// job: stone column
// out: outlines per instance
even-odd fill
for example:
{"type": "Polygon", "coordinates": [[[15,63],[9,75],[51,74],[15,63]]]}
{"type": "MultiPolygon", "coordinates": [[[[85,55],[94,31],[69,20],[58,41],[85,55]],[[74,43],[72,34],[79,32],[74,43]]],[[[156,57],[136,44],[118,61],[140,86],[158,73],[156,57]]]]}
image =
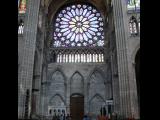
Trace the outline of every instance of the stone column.
{"type": "Polygon", "coordinates": [[[139,111],[135,109],[137,108],[136,105],[132,104],[136,101],[135,100],[132,96],[132,95],[134,91],[131,87],[132,85],[132,81],[131,72],[129,66],[130,66],[129,57],[128,40],[128,29],[127,12],[127,4],[125,0],[112,0],[113,6],[114,19],[116,38],[117,56],[118,64],[118,68],[119,86],[120,104],[120,115],[124,117],[128,117],[133,115],[136,116],[134,112],[133,114],[133,109],[137,111],[139,111]]]}
{"type": "MultiPolygon", "coordinates": [[[[22,64],[21,71],[19,71],[18,82],[19,87],[18,100],[18,115],[19,119],[20,117],[22,118],[24,117],[25,107],[25,92],[28,88],[30,91],[30,93],[32,92],[32,88],[33,70],[34,58],[35,50],[36,36],[37,32],[37,28],[38,16],[40,0],[28,0],[27,3],[27,8],[25,16],[24,27],[24,35],[23,33],[24,46],[22,52],[22,64]]],[[[29,114],[30,116],[31,102],[31,94],[30,94],[29,101],[29,114]]]]}
{"type": "Polygon", "coordinates": [[[44,52],[44,38],[45,26],[44,28],[45,24],[44,26],[45,19],[42,20],[44,20],[42,26],[41,31],[42,29],[42,33],[40,32],[38,33],[40,37],[39,39],[40,43],[39,48],[41,49],[38,49],[39,55],[39,57],[38,62],[39,60],[38,67],[38,72],[40,73],[38,73],[40,76],[38,80],[37,78],[37,87],[39,91],[38,93],[37,91],[37,100],[36,98],[37,103],[36,112],[37,110],[36,114],[40,114],[40,106],[41,102],[40,104],[41,97],[40,93],[41,93],[40,89],[41,91],[41,83],[43,79],[42,77],[43,71],[42,72],[43,66],[43,64],[45,60],[44,59],[44,54],[43,56],[44,52]]]}
{"type": "Polygon", "coordinates": [[[112,78],[112,86],[113,90],[112,88],[113,92],[113,98],[114,112],[118,113],[119,114],[120,108],[119,104],[120,106],[119,99],[119,86],[118,82],[119,84],[118,79],[118,74],[115,67],[118,67],[116,63],[116,59],[114,54],[116,53],[111,53],[111,64],[112,78]]]}
{"type": "Polygon", "coordinates": [[[66,105],[67,109],[66,107],[66,112],[70,114],[70,94],[71,96],[70,92],[71,94],[70,87],[70,78],[66,79],[67,81],[67,88],[66,97],[67,95],[66,100],[66,105]]]}
{"type": "Polygon", "coordinates": [[[89,98],[87,92],[88,94],[88,90],[87,87],[88,87],[87,83],[88,83],[86,79],[84,77],[84,114],[88,113],[89,111],[88,107],[89,109],[88,105],[89,107],[88,98],[89,98]],[[85,81],[86,81],[86,82],[85,83],[85,81]]]}

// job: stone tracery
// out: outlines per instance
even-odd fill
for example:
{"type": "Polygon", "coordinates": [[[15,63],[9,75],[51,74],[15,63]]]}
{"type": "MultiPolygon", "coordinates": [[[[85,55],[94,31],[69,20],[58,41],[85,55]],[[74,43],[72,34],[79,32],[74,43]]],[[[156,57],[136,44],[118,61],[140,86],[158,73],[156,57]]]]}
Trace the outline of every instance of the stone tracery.
{"type": "Polygon", "coordinates": [[[104,39],[103,24],[103,20],[100,13],[92,6],[87,5],[83,4],[78,4],[74,5],[68,6],[61,10],[57,17],[55,21],[55,28],[53,36],[54,40],[54,42],[53,46],[56,47],[64,47],[83,46],[103,46],[104,44],[104,39]]]}

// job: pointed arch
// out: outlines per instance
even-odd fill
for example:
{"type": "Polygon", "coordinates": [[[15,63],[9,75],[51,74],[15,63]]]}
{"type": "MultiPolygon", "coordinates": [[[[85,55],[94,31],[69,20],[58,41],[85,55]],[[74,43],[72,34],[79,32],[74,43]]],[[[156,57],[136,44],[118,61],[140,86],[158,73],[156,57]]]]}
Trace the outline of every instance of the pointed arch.
{"type": "Polygon", "coordinates": [[[101,107],[105,104],[105,101],[103,97],[99,94],[96,94],[90,99],[89,104],[89,111],[95,118],[99,113],[100,115],[100,111],[101,107]]]}
{"type": "Polygon", "coordinates": [[[24,23],[23,19],[20,19],[18,22],[18,34],[23,34],[24,27],[24,23]]]}
{"type": "Polygon", "coordinates": [[[129,26],[130,34],[133,35],[138,35],[138,24],[137,20],[135,16],[131,16],[129,20],[129,26]]]}
{"type": "Polygon", "coordinates": [[[103,100],[104,103],[105,101],[105,99],[98,93],[96,93],[96,94],[92,96],[92,97],[89,101],[89,103],[95,98],[97,97],[103,100]]]}
{"type": "Polygon", "coordinates": [[[69,82],[72,82],[73,78],[76,74],[80,76],[82,79],[84,84],[84,78],[82,74],[78,71],[75,71],[72,75],[70,80],[72,80],[69,82]]]}
{"type": "Polygon", "coordinates": [[[102,96],[106,96],[106,85],[105,78],[104,74],[102,70],[98,68],[94,68],[96,69],[92,69],[94,70],[92,71],[91,72],[88,79],[87,89],[88,91],[87,90],[88,98],[88,99],[92,98],[93,95],[95,95],[95,93],[100,94],[102,96]]]}
{"type": "Polygon", "coordinates": [[[76,71],[76,73],[75,71],[71,77],[70,82],[70,88],[71,94],[76,93],[83,94],[84,92],[84,78],[80,72],[76,71]]]}
{"type": "Polygon", "coordinates": [[[66,76],[62,70],[58,67],[57,68],[51,71],[48,76],[49,76],[49,80],[51,81],[53,76],[56,72],[58,72],[63,76],[64,80],[64,84],[66,85],[67,84],[66,81],[66,76]]]}
{"type": "Polygon", "coordinates": [[[56,94],[52,96],[49,101],[49,105],[53,105],[57,106],[62,105],[66,105],[66,103],[63,97],[59,94],[56,94]]]}
{"type": "Polygon", "coordinates": [[[87,79],[88,79],[88,81],[87,85],[91,84],[90,83],[91,78],[93,74],[98,73],[99,73],[104,81],[103,80],[104,85],[106,83],[105,79],[106,77],[104,73],[100,68],[96,67],[90,72],[90,73],[87,79]]]}
{"type": "Polygon", "coordinates": [[[79,93],[74,93],[69,96],[71,97],[76,97],[77,96],[84,97],[84,95],[79,93]]]}
{"type": "Polygon", "coordinates": [[[49,77],[49,83],[50,83],[48,87],[47,88],[48,92],[47,92],[49,96],[51,96],[55,94],[59,94],[65,98],[66,97],[67,87],[66,78],[64,74],[60,68],[58,66],[57,68],[50,72],[49,77]]]}
{"type": "Polygon", "coordinates": [[[58,81],[56,82],[60,81],[58,82],[63,81],[64,81],[64,77],[62,73],[59,71],[55,71],[52,76],[52,81],[58,81]]]}

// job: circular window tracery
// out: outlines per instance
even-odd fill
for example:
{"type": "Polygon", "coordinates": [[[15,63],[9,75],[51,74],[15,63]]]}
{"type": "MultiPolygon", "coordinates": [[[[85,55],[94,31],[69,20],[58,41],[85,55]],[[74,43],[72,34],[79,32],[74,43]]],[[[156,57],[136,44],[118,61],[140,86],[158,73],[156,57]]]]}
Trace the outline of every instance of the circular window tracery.
{"type": "Polygon", "coordinates": [[[66,7],[62,10],[60,12],[57,16],[57,17],[55,21],[54,28],[53,40],[54,38],[54,47],[65,47],[84,46],[88,46],[92,47],[95,46],[103,46],[104,44],[104,38],[103,23],[101,15],[94,7],[88,5],[82,4],[76,4],[78,5],[73,5],[66,7]]]}

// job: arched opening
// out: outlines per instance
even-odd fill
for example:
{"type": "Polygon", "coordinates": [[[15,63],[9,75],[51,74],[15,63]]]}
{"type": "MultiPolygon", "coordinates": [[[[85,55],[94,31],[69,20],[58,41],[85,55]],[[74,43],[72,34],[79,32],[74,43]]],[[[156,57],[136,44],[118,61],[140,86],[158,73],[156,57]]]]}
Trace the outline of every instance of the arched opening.
{"type": "Polygon", "coordinates": [[[24,24],[23,20],[21,18],[18,23],[18,34],[20,34],[18,35],[23,34],[24,24]]]}
{"type": "MultiPolygon", "coordinates": [[[[57,1],[53,1],[49,0],[51,1],[48,8],[48,23],[50,31],[47,35],[49,36],[50,54],[51,59],[50,63],[57,63],[54,65],[80,65],[74,63],[85,63],[89,65],[91,63],[97,63],[97,65],[105,62],[105,49],[104,51],[105,45],[106,37],[105,33],[106,21],[105,19],[107,15],[106,9],[105,0],[97,0],[99,1],[91,0],[87,1],[79,0],[63,1],[61,0],[57,1]]],[[[84,97],[77,95],[77,93],[84,94],[88,92],[83,90],[85,82],[84,82],[83,77],[78,72],[71,77],[72,81],[71,83],[69,82],[70,85],[69,90],[70,94],[76,93],[76,96],[71,94],[70,99],[70,112],[72,116],[72,119],[77,120],[82,119],[84,114],[84,97]]],[[[104,97],[105,85],[100,83],[103,90],[102,93],[104,97]]],[[[97,81],[98,77],[102,79],[101,75],[98,74],[97,81]]],[[[85,112],[87,108],[85,105],[85,112]]],[[[75,70],[79,71],[78,69],[75,70]]],[[[98,86],[97,89],[98,91],[98,86]]]]}
{"type": "Polygon", "coordinates": [[[48,115],[51,116],[56,114],[57,115],[62,115],[64,110],[65,113],[66,111],[66,104],[63,97],[59,94],[55,94],[54,96],[50,98],[48,109],[48,115]]]}
{"type": "Polygon", "coordinates": [[[84,111],[84,96],[81,94],[80,94],[74,93],[76,94],[72,94],[70,97],[70,112],[72,119],[73,120],[82,120],[83,119],[84,111]]]}
{"type": "Polygon", "coordinates": [[[74,93],[78,93],[83,94],[84,92],[84,79],[82,75],[78,72],[77,71],[72,75],[71,79],[71,83],[70,81],[71,85],[71,94],[74,93]]]}
{"type": "Polygon", "coordinates": [[[94,120],[97,116],[98,115],[102,114],[101,113],[101,108],[104,107],[105,103],[105,101],[103,97],[99,94],[95,94],[89,101],[89,111],[92,115],[92,116],[94,120]]]}
{"type": "Polygon", "coordinates": [[[131,36],[135,36],[138,35],[138,24],[137,20],[133,15],[130,19],[129,23],[129,27],[131,36]]]}
{"type": "Polygon", "coordinates": [[[90,99],[96,94],[98,94],[104,97],[105,95],[106,97],[106,88],[104,78],[104,74],[100,71],[102,70],[96,69],[91,73],[91,74],[89,78],[88,87],[88,98],[90,99]]]}
{"type": "Polygon", "coordinates": [[[52,73],[50,83],[51,83],[49,87],[49,91],[48,91],[50,95],[53,95],[58,93],[59,94],[63,97],[65,98],[66,96],[66,88],[65,77],[63,73],[64,72],[59,71],[61,70],[57,70],[52,73]]]}
{"type": "Polygon", "coordinates": [[[59,8],[59,9],[56,13],[51,23],[52,25],[52,41],[50,42],[51,52],[51,58],[55,58],[54,59],[49,62],[66,63],[77,63],[100,62],[104,62],[104,45],[105,35],[104,29],[105,23],[103,18],[103,14],[93,5],[89,3],[81,2],[78,2],[74,3],[69,3],[59,8]]]}
{"type": "Polygon", "coordinates": [[[137,89],[138,101],[138,105],[140,108],[140,51],[139,49],[135,57],[135,69],[136,79],[137,89]]]}

